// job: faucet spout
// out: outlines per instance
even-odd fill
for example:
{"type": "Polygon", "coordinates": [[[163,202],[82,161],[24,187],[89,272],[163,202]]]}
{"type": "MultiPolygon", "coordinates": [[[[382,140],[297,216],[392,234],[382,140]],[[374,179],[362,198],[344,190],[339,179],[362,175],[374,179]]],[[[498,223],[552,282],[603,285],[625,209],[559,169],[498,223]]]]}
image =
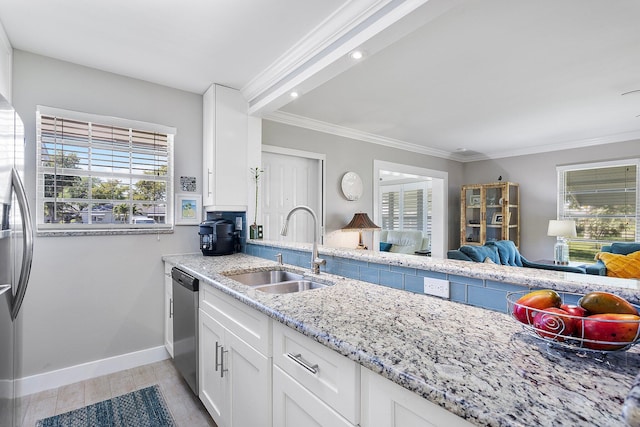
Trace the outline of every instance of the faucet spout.
{"type": "Polygon", "coordinates": [[[307,212],[312,216],[314,226],[313,229],[313,244],[311,258],[311,269],[314,274],[320,274],[320,265],[326,265],[326,260],[318,258],[318,250],[317,246],[318,240],[318,235],[317,231],[318,227],[318,222],[317,217],[315,213],[310,207],[303,205],[298,205],[290,210],[287,215],[282,228],[281,233],[282,236],[286,236],[288,232],[288,227],[289,221],[292,215],[296,212],[300,210],[307,212]]]}

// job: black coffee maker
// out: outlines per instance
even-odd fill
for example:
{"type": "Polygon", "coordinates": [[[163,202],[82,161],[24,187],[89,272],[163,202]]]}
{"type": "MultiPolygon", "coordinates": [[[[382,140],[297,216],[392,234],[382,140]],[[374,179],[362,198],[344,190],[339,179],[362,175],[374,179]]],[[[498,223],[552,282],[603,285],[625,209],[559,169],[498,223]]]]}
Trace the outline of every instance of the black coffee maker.
{"type": "Polygon", "coordinates": [[[202,222],[199,227],[200,245],[203,255],[208,256],[228,255],[234,253],[239,243],[238,234],[232,221],[225,219],[215,219],[202,222]]]}

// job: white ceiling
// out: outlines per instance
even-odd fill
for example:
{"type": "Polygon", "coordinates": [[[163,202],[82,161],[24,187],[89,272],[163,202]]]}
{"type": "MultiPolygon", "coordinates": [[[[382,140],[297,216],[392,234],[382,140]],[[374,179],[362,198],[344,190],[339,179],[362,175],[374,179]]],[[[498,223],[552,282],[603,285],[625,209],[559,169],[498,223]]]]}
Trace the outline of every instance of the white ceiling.
{"type": "Polygon", "coordinates": [[[201,94],[213,82],[241,89],[251,106],[251,111],[274,120],[462,161],[557,150],[640,138],[640,93],[621,94],[640,89],[640,0],[480,0],[266,0],[154,0],[91,2],[76,0],[0,0],[0,18],[11,43],[16,48],[201,94]],[[361,45],[367,56],[357,64],[348,59],[345,54],[361,45]],[[287,95],[294,88],[303,94],[292,102],[287,95]]]}

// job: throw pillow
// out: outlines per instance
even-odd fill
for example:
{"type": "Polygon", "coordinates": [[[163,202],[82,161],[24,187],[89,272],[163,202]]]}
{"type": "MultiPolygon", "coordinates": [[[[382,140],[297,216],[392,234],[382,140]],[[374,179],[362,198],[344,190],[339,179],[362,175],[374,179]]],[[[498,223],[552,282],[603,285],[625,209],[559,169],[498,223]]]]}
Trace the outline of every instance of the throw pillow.
{"type": "Polygon", "coordinates": [[[626,255],[615,254],[606,252],[601,252],[596,255],[597,259],[602,260],[606,267],[607,271],[607,276],[611,277],[628,278],[636,278],[640,279],[640,250],[626,255]]]}
{"type": "Polygon", "coordinates": [[[393,244],[385,242],[380,242],[380,251],[383,252],[389,252],[393,244]]]}

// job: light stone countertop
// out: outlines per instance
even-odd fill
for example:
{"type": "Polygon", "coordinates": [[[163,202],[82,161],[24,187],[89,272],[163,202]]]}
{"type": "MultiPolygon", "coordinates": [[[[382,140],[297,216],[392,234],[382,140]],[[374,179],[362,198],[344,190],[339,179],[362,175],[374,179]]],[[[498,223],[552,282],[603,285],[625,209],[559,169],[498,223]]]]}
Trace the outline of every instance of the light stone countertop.
{"type": "MultiPolygon", "coordinates": [[[[640,280],[634,279],[624,279],[577,273],[570,273],[530,268],[503,266],[499,265],[394,253],[318,246],[319,255],[333,256],[375,263],[415,268],[437,272],[463,276],[511,283],[526,286],[545,288],[583,294],[593,291],[604,291],[613,292],[635,304],[640,304],[640,280]]],[[[270,246],[294,250],[310,252],[312,244],[306,243],[294,243],[277,241],[257,240],[250,240],[249,244],[259,246],[270,246]]]]}
{"type": "MultiPolygon", "coordinates": [[[[276,262],[241,254],[220,257],[205,257],[201,255],[167,256],[163,259],[252,307],[314,339],[330,348],[477,425],[490,426],[624,426],[623,405],[640,367],[640,354],[637,346],[624,353],[613,353],[601,358],[547,347],[545,343],[527,334],[517,322],[506,314],[322,273],[316,277],[298,267],[284,265],[287,270],[304,272],[315,280],[333,282],[334,286],[290,294],[278,295],[266,294],[239,283],[224,275],[277,267],[276,262]]],[[[633,412],[637,405],[628,401],[627,412],[633,412]]]]}

